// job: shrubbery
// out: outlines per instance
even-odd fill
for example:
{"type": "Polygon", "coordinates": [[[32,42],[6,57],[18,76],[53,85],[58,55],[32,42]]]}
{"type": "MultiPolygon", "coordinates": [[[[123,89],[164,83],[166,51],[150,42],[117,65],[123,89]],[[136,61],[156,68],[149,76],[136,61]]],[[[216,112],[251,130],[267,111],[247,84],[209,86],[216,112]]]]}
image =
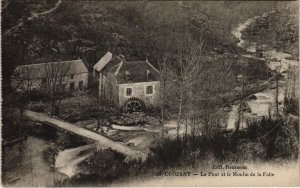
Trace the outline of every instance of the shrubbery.
{"type": "Polygon", "coordinates": [[[84,145],[89,143],[92,142],[88,140],[80,137],[77,135],[72,134],[67,132],[61,131],[57,131],[56,136],[55,142],[58,147],[62,150],[74,147],[76,147],[84,145]]]}
{"type": "Polygon", "coordinates": [[[254,122],[248,124],[248,128],[242,131],[231,133],[221,132],[210,135],[205,135],[193,137],[188,136],[182,139],[172,140],[166,140],[151,149],[152,153],[151,157],[149,159],[153,165],[166,167],[175,166],[188,165],[188,163],[193,163],[203,159],[213,158],[215,160],[229,162],[263,160],[263,161],[275,159],[296,159],[298,155],[299,135],[299,126],[297,122],[284,119],[262,118],[261,120],[254,122]]]}
{"type": "Polygon", "coordinates": [[[247,139],[251,141],[262,145],[262,147],[265,153],[265,157],[262,159],[268,160],[276,158],[282,159],[286,159],[297,158],[298,150],[299,136],[296,129],[299,129],[297,122],[292,122],[287,119],[283,118],[274,119],[270,118],[264,118],[256,122],[251,123],[248,125],[248,129],[246,133],[247,139]]]}
{"type": "Polygon", "coordinates": [[[284,111],[285,113],[294,115],[298,116],[299,114],[299,100],[298,100],[294,98],[286,98],[285,96],[284,101],[284,111]]]}

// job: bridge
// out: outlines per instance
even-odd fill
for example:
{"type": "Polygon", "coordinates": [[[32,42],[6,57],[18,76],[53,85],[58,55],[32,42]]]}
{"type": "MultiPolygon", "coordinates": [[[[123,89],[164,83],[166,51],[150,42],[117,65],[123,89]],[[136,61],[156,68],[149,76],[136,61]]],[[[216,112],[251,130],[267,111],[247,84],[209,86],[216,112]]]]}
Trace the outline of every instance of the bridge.
{"type": "Polygon", "coordinates": [[[125,155],[127,161],[133,159],[145,161],[147,157],[147,156],[144,152],[134,150],[126,145],[119,142],[116,142],[108,138],[89,130],[80,127],[75,125],[49,116],[49,115],[42,113],[35,112],[27,110],[24,113],[24,117],[32,121],[37,122],[62,129],[66,131],[83,137],[94,141],[98,144],[100,148],[104,149],[108,149],[109,148],[117,152],[121,153],[125,155]]]}

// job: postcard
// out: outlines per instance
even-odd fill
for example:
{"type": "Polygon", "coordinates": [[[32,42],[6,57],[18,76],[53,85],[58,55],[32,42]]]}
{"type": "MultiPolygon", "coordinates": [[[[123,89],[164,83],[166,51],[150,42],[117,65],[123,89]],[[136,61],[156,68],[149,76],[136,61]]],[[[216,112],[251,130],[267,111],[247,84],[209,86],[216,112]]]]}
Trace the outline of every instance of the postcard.
{"type": "Polygon", "coordinates": [[[146,1],[54,0],[2,0],[1,69],[2,80],[1,84],[2,100],[1,114],[2,156],[1,182],[3,187],[193,187],[300,186],[299,153],[299,24],[298,1],[146,1]]]}

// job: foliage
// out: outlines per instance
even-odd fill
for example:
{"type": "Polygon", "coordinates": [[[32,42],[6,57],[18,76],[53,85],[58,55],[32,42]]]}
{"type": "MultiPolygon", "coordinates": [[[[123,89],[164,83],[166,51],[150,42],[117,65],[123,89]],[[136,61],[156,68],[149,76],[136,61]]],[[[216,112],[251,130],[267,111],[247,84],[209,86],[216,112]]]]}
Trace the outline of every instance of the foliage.
{"type": "Polygon", "coordinates": [[[264,149],[266,154],[264,159],[268,160],[276,158],[289,159],[297,157],[299,138],[297,131],[298,127],[293,126],[298,124],[288,122],[288,119],[279,118],[281,119],[274,119],[270,118],[263,118],[259,121],[248,124],[248,131],[246,132],[248,139],[260,143],[264,149]]]}
{"type": "Polygon", "coordinates": [[[151,148],[152,155],[148,159],[153,166],[159,166],[164,168],[168,167],[181,166],[193,164],[198,162],[202,160],[207,160],[208,158],[221,160],[225,159],[225,155],[229,150],[231,146],[229,143],[231,139],[223,134],[215,134],[210,136],[188,136],[182,139],[179,138],[175,140],[166,140],[151,148]]]}
{"type": "Polygon", "coordinates": [[[298,116],[299,114],[299,100],[298,100],[295,98],[289,98],[285,97],[284,100],[284,109],[285,113],[294,115],[298,116]]]}
{"type": "Polygon", "coordinates": [[[298,152],[299,136],[296,130],[299,128],[297,123],[285,122],[281,119],[264,118],[256,122],[249,123],[247,129],[239,132],[234,133],[218,132],[210,135],[204,134],[205,135],[190,137],[192,136],[185,137],[181,139],[171,140],[167,139],[151,148],[152,156],[148,159],[153,166],[170,167],[187,165],[198,162],[204,159],[212,159],[220,161],[242,161],[257,160],[290,159],[296,159],[298,152]]]}
{"type": "Polygon", "coordinates": [[[67,132],[61,131],[57,131],[56,136],[55,142],[59,147],[62,150],[69,148],[80,146],[84,145],[91,142],[83,138],[78,137],[78,135],[75,135],[67,132]]]}
{"type": "Polygon", "coordinates": [[[44,150],[42,154],[43,154],[43,157],[47,163],[51,166],[55,165],[53,166],[55,166],[56,156],[58,155],[59,151],[57,147],[53,146],[49,146],[48,148],[44,150]]]}
{"type": "Polygon", "coordinates": [[[293,55],[293,58],[297,58],[299,53],[298,46],[298,31],[297,29],[298,25],[298,21],[296,18],[298,14],[298,10],[297,10],[295,2],[287,2],[282,4],[284,5],[277,4],[277,6],[275,5],[273,9],[274,11],[266,17],[262,17],[256,20],[251,26],[247,28],[243,34],[243,36],[251,39],[251,41],[255,41],[258,44],[267,44],[272,48],[280,49],[293,55]],[[256,31],[259,30],[259,32],[256,31]]]}
{"type": "Polygon", "coordinates": [[[3,108],[2,111],[2,134],[1,134],[3,139],[10,139],[15,138],[19,136],[24,133],[26,129],[25,129],[20,118],[20,113],[14,108],[3,108]]]}

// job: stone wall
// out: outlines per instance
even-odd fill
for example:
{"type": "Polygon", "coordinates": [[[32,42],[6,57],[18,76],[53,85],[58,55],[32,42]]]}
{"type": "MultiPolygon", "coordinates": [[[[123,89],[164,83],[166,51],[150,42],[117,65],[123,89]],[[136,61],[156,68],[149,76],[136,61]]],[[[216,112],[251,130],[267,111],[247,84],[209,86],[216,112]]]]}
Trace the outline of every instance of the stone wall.
{"type": "Polygon", "coordinates": [[[119,105],[122,106],[126,100],[133,97],[138,98],[143,100],[147,108],[148,107],[155,107],[158,105],[159,95],[159,90],[160,84],[159,86],[159,81],[155,81],[151,82],[145,82],[135,83],[123,84],[119,84],[119,105]],[[153,86],[153,94],[146,94],[146,87],[149,86],[153,86]],[[130,96],[126,96],[126,88],[132,88],[132,95],[130,96]]]}
{"type": "MultiPolygon", "coordinates": [[[[70,84],[73,83],[74,83],[74,90],[76,91],[80,90],[79,86],[79,82],[82,81],[83,83],[83,90],[87,89],[88,83],[88,73],[81,73],[79,74],[74,74],[73,78],[72,79],[71,75],[65,76],[64,81],[66,91],[70,91],[70,84]]],[[[27,87],[30,86],[30,90],[39,90],[43,91],[42,86],[42,77],[41,79],[27,80],[18,81],[14,81],[13,80],[12,85],[15,89],[22,90],[27,90],[27,87]]]]}
{"type": "Polygon", "coordinates": [[[118,98],[119,100],[118,93],[118,86],[116,78],[114,74],[109,73],[105,74],[106,75],[96,72],[94,74],[94,79],[99,82],[98,89],[98,93],[100,98],[107,100],[108,103],[113,105],[118,106],[118,98]]]}
{"type": "Polygon", "coordinates": [[[104,83],[104,87],[103,92],[106,100],[111,104],[118,106],[118,86],[117,81],[115,75],[108,73],[109,74],[105,75],[103,80],[105,80],[104,83]]]}

